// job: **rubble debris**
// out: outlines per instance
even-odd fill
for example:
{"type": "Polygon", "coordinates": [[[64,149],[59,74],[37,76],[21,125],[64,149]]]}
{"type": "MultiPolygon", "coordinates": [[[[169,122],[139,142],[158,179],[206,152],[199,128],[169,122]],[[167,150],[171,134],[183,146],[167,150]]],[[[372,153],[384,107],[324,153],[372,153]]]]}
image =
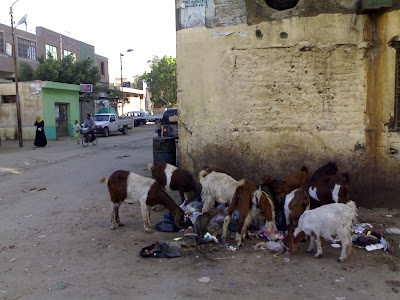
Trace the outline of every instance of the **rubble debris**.
{"type": "Polygon", "coordinates": [[[210,277],[202,277],[198,279],[199,282],[204,283],[208,283],[212,280],[211,279],[210,277]]]}
{"type": "Polygon", "coordinates": [[[55,283],[54,282],[53,287],[58,290],[61,290],[67,288],[69,284],[64,281],[60,281],[62,282],[55,283]]]}

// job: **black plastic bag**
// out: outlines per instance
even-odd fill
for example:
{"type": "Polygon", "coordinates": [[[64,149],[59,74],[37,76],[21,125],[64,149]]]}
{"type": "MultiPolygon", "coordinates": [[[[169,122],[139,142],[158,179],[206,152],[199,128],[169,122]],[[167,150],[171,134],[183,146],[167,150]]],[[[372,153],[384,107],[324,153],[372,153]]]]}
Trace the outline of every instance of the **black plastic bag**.
{"type": "Polygon", "coordinates": [[[142,249],[139,254],[142,257],[146,257],[167,258],[171,258],[180,257],[183,255],[182,254],[179,250],[175,250],[169,247],[167,244],[163,243],[156,242],[156,243],[142,249]]]}

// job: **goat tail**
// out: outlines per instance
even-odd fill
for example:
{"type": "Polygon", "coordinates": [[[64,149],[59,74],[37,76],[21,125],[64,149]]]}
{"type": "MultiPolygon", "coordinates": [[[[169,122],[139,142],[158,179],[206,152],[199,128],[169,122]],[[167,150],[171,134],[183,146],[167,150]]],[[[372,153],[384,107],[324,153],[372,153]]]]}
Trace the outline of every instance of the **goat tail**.
{"type": "Polygon", "coordinates": [[[103,176],[100,180],[100,182],[105,183],[103,184],[108,184],[108,178],[104,177],[103,176]]]}
{"type": "Polygon", "coordinates": [[[147,165],[148,170],[152,171],[154,167],[154,164],[150,163],[147,165]]]}
{"type": "Polygon", "coordinates": [[[351,208],[355,213],[357,209],[355,202],[354,201],[350,201],[346,203],[347,206],[351,208]]]}
{"type": "Polygon", "coordinates": [[[202,170],[199,174],[199,176],[200,180],[207,176],[209,174],[206,170],[202,170]]]}
{"type": "Polygon", "coordinates": [[[301,171],[308,173],[308,168],[305,166],[304,165],[301,169],[301,171]]]}
{"type": "Polygon", "coordinates": [[[351,180],[350,175],[349,173],[343,173],[342,176],[345,180],[347,184],[350,184],[351,180]]]}

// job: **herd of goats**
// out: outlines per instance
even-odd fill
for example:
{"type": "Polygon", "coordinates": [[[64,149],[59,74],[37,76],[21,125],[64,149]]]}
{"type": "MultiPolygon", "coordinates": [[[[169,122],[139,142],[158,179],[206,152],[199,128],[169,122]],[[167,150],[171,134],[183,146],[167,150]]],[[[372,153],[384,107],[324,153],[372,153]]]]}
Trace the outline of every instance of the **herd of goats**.
{"type": "Polygon", "coordinates": [[[222,240],[226,241],[229,223],[235,210],[239,212],[238,229],[235,238],[239,247],[249,226],[259,215],[265,219],[265,225],[268,236],[272,241],[276,240],[276,214],[283,214],[287,225],[287,232],[283,238],[283,247],[292,253],[296,253],[298,242],[306,236],[311,240],[307,251],[312,253],[316,243],[317,249],[315,257],[320,258],[322,254],[321,238],[329,238],[337,235],[341,243],[342,249],[338,261],[343,262],[350,253],[352,244],[351,233],[357,209],[355,203],[349,199],[350,176],[346,173],[339,175],[337,165],[331,161],[315,171],[311,178],[306,167],[289,175],[282,180],[273,179],[269,176],[265,176],[259,185],[247,179],[242,178],[226,170],[210,167],[203,169],[199,174],[200,186],[190,172],[166,163],[155,163],[148,166],[152,173],[152,178],[145,177],[131,172],[122,170],[116,171],[108,178],[104,177],[100,180],[108,185],[112,205],[111,220],[111,230],[121,225],[119,214],[119,208],[122,202],[139,203],[143,219],[145,232],[150,233],[151,229],[150,217],[151,207],[161,205],[168,209],[173,218],[175,224],[179,229],[184,221],[184,212],[169,195],[169,191],[179,191],[182,202],[188,203],[195,200],[201,201],[203,205],[202,215],[210,214],[216,204],[224,204],[228,206],[227,213],[223,226],[222,240]],[[185,194],[190,192],[195,195],[185,200],[185,194]]]}

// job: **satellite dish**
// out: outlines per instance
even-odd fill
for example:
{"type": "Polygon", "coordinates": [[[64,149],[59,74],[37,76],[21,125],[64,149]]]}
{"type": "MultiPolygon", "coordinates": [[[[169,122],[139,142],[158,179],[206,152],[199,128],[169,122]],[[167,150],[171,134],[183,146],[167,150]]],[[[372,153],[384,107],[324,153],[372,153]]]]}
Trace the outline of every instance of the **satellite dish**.
{"type": "Polygon", "coordinates": [[[26,22],[27,14],[25,14],[19,21],[16,26],[18,26],[26,22]]]}

